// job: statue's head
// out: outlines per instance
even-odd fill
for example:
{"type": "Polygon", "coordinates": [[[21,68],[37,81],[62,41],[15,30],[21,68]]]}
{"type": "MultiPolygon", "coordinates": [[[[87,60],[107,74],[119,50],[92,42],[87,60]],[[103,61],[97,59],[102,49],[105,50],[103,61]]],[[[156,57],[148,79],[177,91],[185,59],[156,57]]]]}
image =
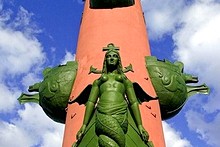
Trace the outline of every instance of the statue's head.
{"type": "Polygon", "coordinates": [[[111,43],[106,46],[108,47],[103,48],[103,51],[107,51],[105,55],[103,66],[102,74],[103,73],[107,73],[110,69],[113,70],[113,69],[118,71],[118,73],[123,73],[122,68],[121,60],[119,52],[119,48],[115,47],[113,43],[111,43]]]}

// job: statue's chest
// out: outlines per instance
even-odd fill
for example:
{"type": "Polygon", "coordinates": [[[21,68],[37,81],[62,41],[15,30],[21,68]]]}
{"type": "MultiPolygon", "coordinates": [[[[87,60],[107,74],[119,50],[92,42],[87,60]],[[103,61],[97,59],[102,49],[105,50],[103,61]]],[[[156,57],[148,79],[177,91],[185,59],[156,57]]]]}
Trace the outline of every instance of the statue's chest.
{"type": "Polygon", "coordinates": [[[124,93],[125,88],[123,82],[123,81],[119,76],[121,75],[104,75],[106,76],[102,78],[105,79],[101,82],[103,82],[100,86],[100,90],[102,93],[107,91],[111,91],[122,92],[124,93]]]}

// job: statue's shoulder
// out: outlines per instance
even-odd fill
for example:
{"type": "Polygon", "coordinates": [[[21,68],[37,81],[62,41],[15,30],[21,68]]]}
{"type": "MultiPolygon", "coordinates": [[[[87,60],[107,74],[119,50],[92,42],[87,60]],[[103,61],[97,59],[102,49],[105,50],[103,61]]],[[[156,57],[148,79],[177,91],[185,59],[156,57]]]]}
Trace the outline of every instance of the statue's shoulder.
{"type": "Polygon", "coordinates": [[[123,83],[124,83],[126,87],[132,87],[133,85],[134,84],[130,81],[132,80],[129,80],[125,74],[122,75],[123,83]]]}
{"type": "Polygon", "coordinates": [[[108,78],[107,74],[102,74],[98,79],[94,80],[93,84],[91,85],[95,86],[99,86],[103,83],[108,80],[108,78]]]}

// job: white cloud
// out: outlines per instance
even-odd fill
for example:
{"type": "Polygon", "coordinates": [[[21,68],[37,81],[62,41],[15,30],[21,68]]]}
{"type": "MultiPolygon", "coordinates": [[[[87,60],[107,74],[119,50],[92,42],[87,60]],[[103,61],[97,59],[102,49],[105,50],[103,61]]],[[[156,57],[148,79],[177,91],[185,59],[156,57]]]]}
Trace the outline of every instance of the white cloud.
{"type": "Polygon", "coordinates": [[[9,123],[0,121],[0,146],[3,147],[16,147],[14,146],[21,147],[29,147],[32,143],[31,139],[30,139],[29,135],[20,128],[19,129],[16,125],[9,123]]]}
{"type": "Polygon", "coordinates": [[[64,58],[61,62],[61,64],[66,64],[67,61],[75,61],[75,54],[74,54],[70,52],[66,51],[65,57],[64,58]]]}
{"type": "Polygon", "coordinates": [[[39,82],[43,79],[41,79],[34,73],[27,73],[22,79],[22,83],[23,87],[24,87],[28,88],[29,86],[39,82]]]}
{"type": "Polygon", "coordinates": [[[175,59],[184,62],[186,73],[192,73],[198,76],[201,82],[199,83],[206,83],[211,89],[211,93],[207,100],[201,99],[198,97],[192,97],[197,100],[192,102],[191,109],[186,116],[190,129],[198,133],[203,141],[216,146],[220,145],[217,133],[220,131],[219,125],[220,123],[219,115],[220,105],[220,91],[219,93],[220,85],[220,77],[219,79],[220,71],[220,62],[218,61],[220,52],[220,28],[219,30],[220,22],[220,1],[212,0],[196,0],[186,3],[186,1],[174,1],[169,0],[165,2],[161,0],[150,1],[146,0],[142,1],[148,29],[149,29],[150,37],[154,40],[161,37],[166,34],[170,34],[173,38],[175,46],[175,50],[173,55],[175,59]],[[205,116],[212,118],[206,121],[205,116]]]}
{"type": "Polygon", "coordinates": [[[219,30],[220,22],[220,4],[213,1],[197,1],[192,5],[190,6],[181,19],[182,25],[174,34],[173,37],[176,47],[174,54],[176,59],[184,62],[186,70],[197,75],[201,81],[207,83],[211,88],[211,94],[207,100],[208,101],[198,101],[197,105],[205,111],[201,112],[202,111],[197,112],[192,110],[188,111],[186,116],[188,123],[190,129],[198,133],[201,139],[213,146],[218,146],[220,143],[217,137],[220,130],[219,126],[220,120],[219,118],[220,114],[219,112],[220,108],[220,93],[218,89],[220,89],[220,77],[219,79],[220,71],[220,63],[218,60],[220,52],[220,28],[219,30]],[[217,112],[217,115],[213,116],[212,120],[209,122],[206,121],[204,116],[209,115],[213,115],[212,112],[217,112]]]}
{"type": "Polygon", "coordinates": [[[165,142],[167,147],[192,147],[192,146],[188,140],[182,137],[181,133],[176,131],[173,127],[172,129],[172,126],[164,121],[163,122],[163,127],[165,138],[165,142]]]}
{"type": "Polygon", "coordinates": [[[64,129],[64,125],[56,123],[47,117],[40,106],[36,104],[32,105],[28,104],[25,104],[25,108],[23,110],[19,110],[18,113],[18,117],[11,121],[10,123],[6,122],[0,122],[0,146],[15,147],[13,146],[22,147],[26,147],[40,145],[40,146],[49,147],[49,146],[58,147],[62,146],[62,142],[64,129]],[[16,136],[16,140],[15,142],[15,138],[16,136]]]}
{"type": "Polygon", "coordinates": [[[37,65],[41,66],[45,59],[45,56],[41,44],[34,35],[38,32],[40,32],[40,29],[33,23],[31,19],[33,15],[34,14],[30,13],[22,7],[20,7],[17,15],[13,14],[13,12],[9,9],[3,10],[2,8],[0,11],[1,16],[0,23],[0,60],[1,64],[0,69],[0,79],[2,79],[4,74],[16,75],[29,72],[31,68],[35,65],[37,65]],[[15,15],[15,19],[11,19],[11,15],[15,15]]]}
{"type": "Polygon", "coordinates": [[[32,35],[36,33],[40,33],[41,31],[37,26],[32,20],[32,18],[34,15],[34,14],[27,11],[27,10],[20,6],[19,10],[15,19],[13,23],[9,24],[12,25],[10,26],[18,30],[22,30],[23,33],[25,33],[25,35],[32,35]]]}
{"type": "MultiPolygon", "coordinates": [[[[0,64],[1,62],[0,71],[0,83],[1,81],[0,89],[1,93],[0,98],[0,111],[10,113],[15,107],[18,102],[17,99],[19,95],[18,94],[20,90],[22,85],[19,81],[15,82],[14,79],[23,79],[23,84],[28,84],[27,79],[28,75],[24,75],[31,71],[33,72],[32,77],[38,77],[33,73],[37,73],[37,71],[42,65],[44,63],[45,57],[41,43],[37,39],[34,35],[39,29],[31,22],[31,18],[33,14],[30,13],[22,7],[20,7],[16,16],[15,19],[12,19],[13,12],[9,9],[4,10],[1,7],[0,12],[0,55],[0,64]]],[[[2,1],[0,5],[3,5],[2,1]]]]}
{"type": "Polygon", "coordinates": [[[52,132],[48,132],[43,135],[43,142],[41,146],[44,147],[61,147],[62,145],[63,137],[62,133],[63,135],[63,130],[62,132],[54,131],[50,131],[52,132]]]}
{"type": "Polygon", "coordinates": [[[10,21],[10,17],[12,13],[12,11],[10,10],[5,10],[3,9],[3,5],[0,0],[0,25],[1,27],[5,25],[5,21],[6,23],[9,19],[10,21]]]}
{"type": "Polygon", "coordinates": [[[146,21],[148,30],[148,34],[150,38],[150,39],[155,40],[162,37],[166,34],[173,32],[180,24],[179,25],[179,21],[181,17],[181,13],[184,11],[185,7],[184,0],[179,0],[174,2],[173,0],[165,0],[167,1],[161,0],[153,0],[155,1],[147,0],[142,0],[142,4],[143,10],[145,14],[146,21]]]}
{"type": "Polygon", "coordinates": [[[51,146],[58,147],[60,147],[62,143],[64,129],[64,125],[62,124],[56,123],[49,118],[43,111],[41,107],[37,104],[29,105],[31,104],[25,104],[25,108],[23,110],[19,110],[18,112],[19,118],[15,120],[13,120],[13,123],[16,124],[17,127],[22,128],[28,133],[31,138],[32,142],[33,142],[32,145],[42,143],[42,145],[46,146],[50,146],[49,145],[50,142],[51,146]],[[55,139],[57,140],[52,140],[55,139]]]}
{"type": "Polygon", "coordinates": [[[44,59],[44,54],[43,54],[41,45],[38,41],[37,39],[33,38],[32,39],[25,36],[22,32],[9,29],[6,29],[0,28],[0,61],[2,64],[0,67],[0,77],[7,73],[13,75],[15,75],[29,72],[31,68],[34,65],[40,64],[41,66],[44,59]]]}
{"type": "Polygon", "coordinates": [[[211,3],[205,2],[206,3],[201,2],[197,2],[189,8],[182,19],[183,25],[173,36],[176,47],[175,53],[175,57],[179,60],[184,61],[187,71],[195,73],[200,77],[201,81],[205,82],[211,87],[212,87],[211,91],[212,93],[208,101],[203,105],[205,110],[210,113],[220,110],[219,103],[220,105],[220,92],[217,90],[220,89],[220,84],[219,86],[220,80],[219,76],[220,74],[220,63],[218,60],[220,52],[220,28],[219,30],[220,22],[220,13],[219,11],[220,7],[220,3],[209,2],[211,3]]]}
{"type": "Polygon", "coordinates": [[[0,146],[10,147],[19,146],[17,147],[42,146],[49,146],[60,147],[62,143],[64,125],[56,123],[48,118],[43,111],[39,105],[35,105],[25,104],[23,109],[18,107],[18,103],[17,99],[21,92],[22,86],[26,87],[34,83],[40,79],[37,74],[42,67],[45,59],[45,55],[41,44],[35,36],[35,34],[40,32],[40,30],[35,24],[32,20],[33,14],[28,12],[27,10],[22,7],[19,7],[18,14],[14,14],[10,9],[4,10],[2,1],[0,1],[0,60],[1,64],[0,69],[0,93],[1,91],[0,100],[0,113],[4,114],[12,114],[16,116],[10,119],[11,115],[7,118],[7,123],[4,119],[6,118],[1,117],[0,126],[0,146]],[[15,15],[15,17],[11,17],[11,15],[15,15]]]}
{"type": "Polygon", "coordinates": [[[219,137],[220,125],[219,127],[220,120],[220,116],[219,112],[215,117],[214,120],[210,122],[211,121],[206,121],[204,115],[195,111],[191,110],[186,113],[186,116],[189,128],[194,131],[198,133],[199,134],[199,138],[206,141],[207,143],[213,147],[218,147],[220,143],[219,137]]]}
{"type": "Polygon", "coordinates": [[[0,113],[1,113],[5,112],[3,113],[11,112],[16,105],[17,105],[17,101],[16,100],[18,97],[20,93],[18,90],[19,89],[14,88],[10,88],[3,84],[0,84],[0,93],[1,91],[0,98],[0,113]]]}

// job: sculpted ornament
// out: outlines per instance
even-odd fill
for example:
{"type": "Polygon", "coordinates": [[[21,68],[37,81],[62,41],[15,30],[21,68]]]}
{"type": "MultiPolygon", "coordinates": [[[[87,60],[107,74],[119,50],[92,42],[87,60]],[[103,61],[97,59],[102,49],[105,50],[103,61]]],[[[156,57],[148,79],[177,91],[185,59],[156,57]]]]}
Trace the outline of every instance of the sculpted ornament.
{"type": "Polygon", "coordinates": [[[168,119],[174,116],[179,113],[182,108],[185,104],[188,98],[189,97],[195,94],[208,94],[209,92],[209,88],[204,84],[196,86],[194,85],[189,85],[187,84],[193,83],[197,83],[198,81],[198,77],[187,74],[183,72],[184,65],[182,62],[178,61],[172,63],[166,60],[162,61],[153,56],[150,56],[146,57],[146,65],[153,85],[158,97],[160,106],[161,114],[161,116],[163,120],[168,119]]]}
{"type": "Polygon", "coordinates": [[[18,99],[21,104],[28,103],[26,102],[31,102],[38,103],[42,108],[48,117],[49,117],[53,120],[60,123],[65,123],[66,115],[66,108],[68,103],[69,97],[73,83],[74,83],[77,69],[77,62],[75,61],[69,61],[64,65],[60,65],[53,68],[48,68],[44,69],[43,74],[44,78],[43,81],[30,86],[29,87],[28,91],[31,92],[35,92],[35,94],[28,94],[22,93],[20,97],[18,99]]]}
{"type": "MultiPolygon", "coordinates": [[[[100,78],[99,78],[93,82],[90,94],[87,102],[86,107],[83,124],[81,128],[77,134],[77,142],[72,146],[97,146],[104,147],[108,146],[117,147],[134,146],[153,147],[153,143],[149,141],[149,135],[142,125],[142,122],[139,107],[139,103],[135,94],[132,82],[124,74],[125,70],[123,70],[120,55],[118,49],[111,42],[107,47],[103,49],[106,53],[100,78]],[[90,142],[88,142],[88,138],[90,138],[90,142]],[[131,145],[130,142],[134,142],[131,145]]],[[[101,73],[93,68],[92,72],[97,73],[101,73]]]]}
{"type": "MultiPolygon", "coordinates": [[[[140,102],[154,100],[144,92],[142,90],[138,83],[133,83],[126,77],[125,73],[130,71],[134,72],[131,64],[123,69],[119,52],[119,48],[110,43],[107,47],[103,48],[103,51],[106,51],[102,70],[98,70],[91,65],[89,73],[98,74],[102,75],[98,79],[94,81],[92,85],[88,85],[76,99],[69,101],[70,93],[75,80],[78,66],[76,61],[70,61],[66,64],[57,66],[53,68],[46,68],[43,72],[44,80],[29,87],[28,92],[36,92],[33,94],[28,94],[22,93],[18,99],[21,104],[28,102],[34,102],[39,104],[47,115],[49,117],[55,121],[61,123],[65,123],[67,105],[76,102],[80,104],[86,104],[86,109],[83,124],[77,135],[77,142],[72,145],[81,147],[88,146],[118,146],[122,147],[125,146],[152,147],[153,143],[149,139],[149,135],[142,125],[142,122],[139,107],[140,102]]],[[[159,60],[155,57],[149,56],[145,58],[146,63],[146,67],[155,90],[159,101],[162,119],[165,120],[173,117],[178,114],[187,101],[188,97],[198,93],[205,94],[209,94],[209,88],[204,84],[198,86],[190,85],[188,84],[197,83],[199,78],[183,72],[184,63],[177,61],[173,63],[166,60],[159,60]]]]}

